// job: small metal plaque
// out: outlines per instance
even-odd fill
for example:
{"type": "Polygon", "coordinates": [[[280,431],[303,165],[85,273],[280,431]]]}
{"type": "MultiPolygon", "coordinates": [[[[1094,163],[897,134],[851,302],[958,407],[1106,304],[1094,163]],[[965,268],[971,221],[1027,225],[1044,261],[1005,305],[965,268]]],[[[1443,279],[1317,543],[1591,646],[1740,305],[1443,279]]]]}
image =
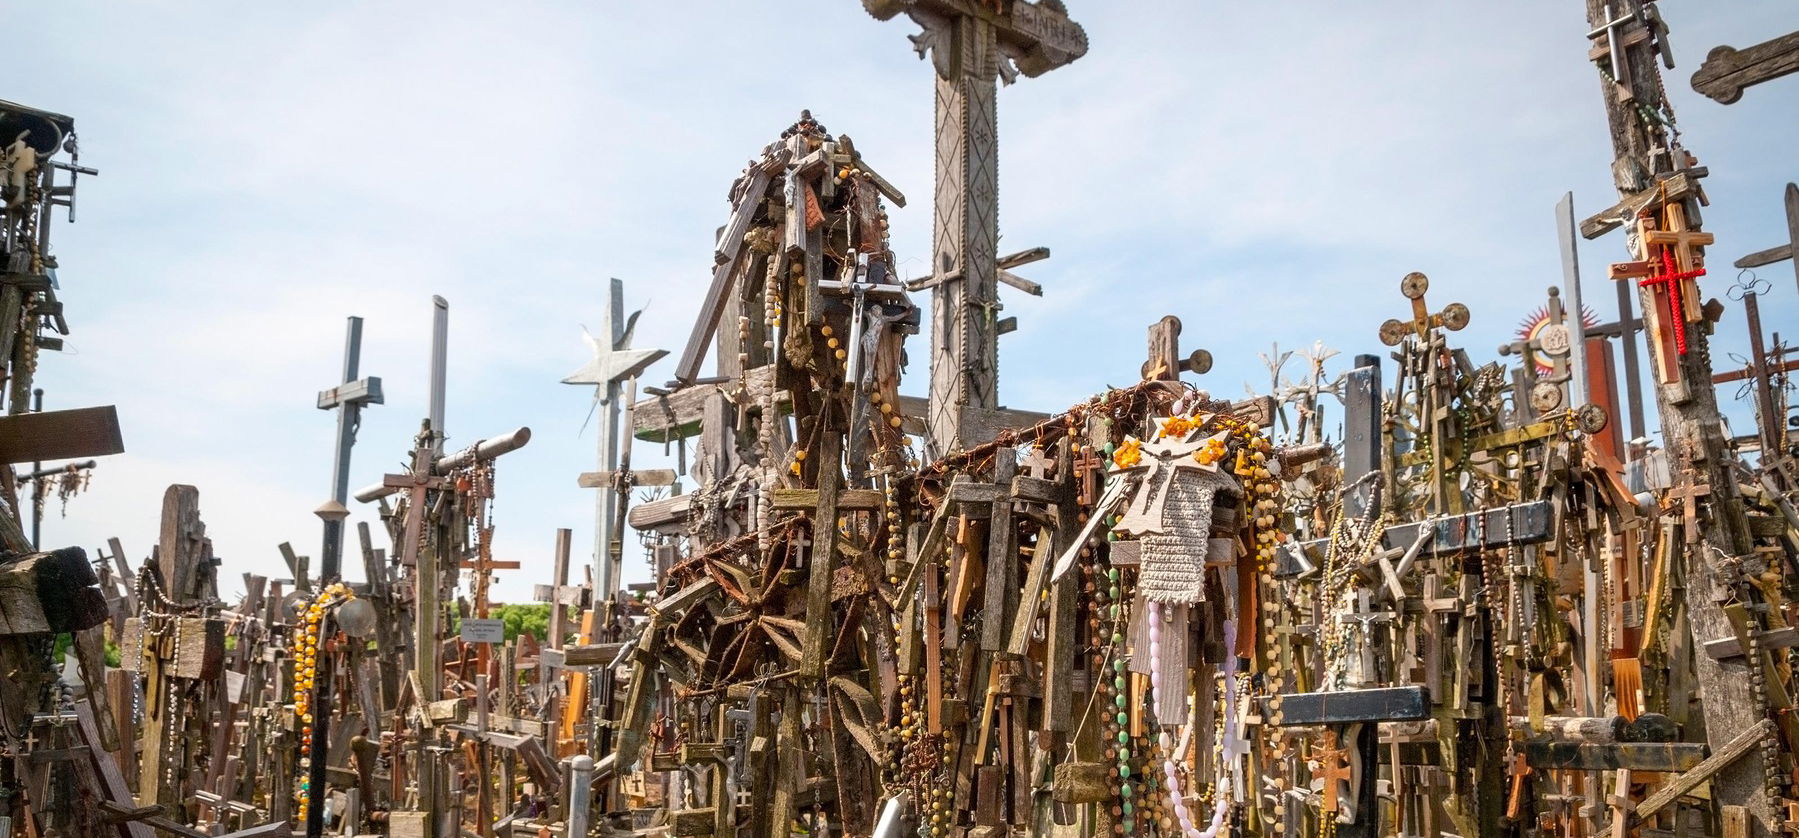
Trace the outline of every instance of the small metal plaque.
{"type": "Polygon", "coordinates": [[[461,621],[460,636],[465,643],[480,643],[495,644],[503,642],[504,636],[504,621],[499,619],[465,618],[461,621]]]}

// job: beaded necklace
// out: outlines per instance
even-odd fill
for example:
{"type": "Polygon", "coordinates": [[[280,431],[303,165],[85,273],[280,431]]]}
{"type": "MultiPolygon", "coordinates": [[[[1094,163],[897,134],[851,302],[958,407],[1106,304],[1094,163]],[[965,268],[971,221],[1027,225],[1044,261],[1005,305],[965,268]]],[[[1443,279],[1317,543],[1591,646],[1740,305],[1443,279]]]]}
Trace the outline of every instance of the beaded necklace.
{"type": "Polygon", "coordinates": [[[299,778],[297,782],[295,817],[302,823],[306,821],[314,790],[310,786],[310,768],[313,755],[313,703],[316,690],[329,690],[329,683],[315,684],[326,610],[356,598],[350,588],[339,581],[321,591],[300,615],[301,629],[296,633],[293,664],[294,696],[294,714],[300,730],[299,743],[299,778]]]}

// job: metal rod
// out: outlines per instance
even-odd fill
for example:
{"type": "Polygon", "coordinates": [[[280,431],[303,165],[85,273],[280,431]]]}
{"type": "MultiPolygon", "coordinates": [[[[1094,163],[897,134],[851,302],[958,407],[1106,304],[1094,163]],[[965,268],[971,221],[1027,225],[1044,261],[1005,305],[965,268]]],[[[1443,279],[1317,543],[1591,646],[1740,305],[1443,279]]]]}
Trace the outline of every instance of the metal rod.
{"type": "Polygon", "coordinates": [[[1583,296],[1576,243],[1576,224],[1572,203],[1572,193],[1568,191],[1557,205],[1557,230],[1561,251],[1565,287],[1572,313],[1564,319],[1570,337],[1571,407],[1578,408],[1590,402],[1590,395],[1587,365],[1583,296]]]}
{"type": "MultiPolygon", "coordinates": [[[[41,527],[44,507],[43,486],[41,480],[34,479],[32,498],[33,507],[31,543],[34,550],[41,550],[41,527]]],[[[32,412],[41,413],[43,409],[43,388],[35,388],[32,393],[33,397],[32,412]]],[[[33,475],[43,470],[41,461],[33,461],[33,475]]]]}
{"type": "Polygon", "coordinates": [[[429,387],[428,416],[433,437],[433,454],[442,455],[445,434],[445,397],[447,377],[447,351],[448,303],[443,297],[434,295],[432,299],[433,307],[432,344],[429,377],[429,387]]]}
{"type": "MultiPolygon", "coordinates": [[[[502,436],[480,440],[468,448],[439,458],[434,462],[433,473],[442,473],[474,463],[489,460],[524,447],[531,439],[532,433],[529,427],[521,427],[502,436]]],[[[372,484],[356,491],[352,496],[361,503],[368,503],[398,493],[401,489],[381,484],[372,484]]]]}

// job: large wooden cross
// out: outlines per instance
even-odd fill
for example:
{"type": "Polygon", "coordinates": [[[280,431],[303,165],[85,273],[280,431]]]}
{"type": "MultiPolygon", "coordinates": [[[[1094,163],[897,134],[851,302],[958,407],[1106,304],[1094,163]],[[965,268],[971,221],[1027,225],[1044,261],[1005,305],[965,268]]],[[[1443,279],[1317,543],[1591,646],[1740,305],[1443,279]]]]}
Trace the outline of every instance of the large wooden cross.
{"type": "Polygon", "coordinates": [[[1730,104],[1739,100],[1745,88],[1799,71],[1799,30],[1769,41],[1741,50],[1728,46],[1719,46],[1711,50],[1702,66],[1692,77],[1693,90],[1724,104],[1730,104]]]}
{"type": "Polygon", "coordinates": [[[1019,72],[1032,78],[1076,60],[1087,52],[1086,32],[1069,18],[1061,0],[863,0],[864,8],[878,20],[889,20],[904,12],[924,29],[910,38],[921,56],[930,58],[936,71],[935,200],[931,270],[933,280],[931,390],[926,423],[930,440],[940,453],[972,444],[967,412],[997,409],[998,287],[1006,260],[998,259],[996,82],[1012,82],[1019,72]]]}

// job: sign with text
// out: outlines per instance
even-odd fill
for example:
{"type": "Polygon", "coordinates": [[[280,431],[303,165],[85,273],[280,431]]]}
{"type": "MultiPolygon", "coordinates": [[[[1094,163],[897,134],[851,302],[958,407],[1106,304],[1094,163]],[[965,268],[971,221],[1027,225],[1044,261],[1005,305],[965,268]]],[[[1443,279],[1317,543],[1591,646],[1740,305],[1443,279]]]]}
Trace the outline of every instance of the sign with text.
{"type": "Polygon", "coordinates": [[[503,642],[504,622],[500,619],[465,618],[461,621],[460,630],[460,638],[467,643],[480,643],[495,644],[503,642]]]}

